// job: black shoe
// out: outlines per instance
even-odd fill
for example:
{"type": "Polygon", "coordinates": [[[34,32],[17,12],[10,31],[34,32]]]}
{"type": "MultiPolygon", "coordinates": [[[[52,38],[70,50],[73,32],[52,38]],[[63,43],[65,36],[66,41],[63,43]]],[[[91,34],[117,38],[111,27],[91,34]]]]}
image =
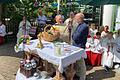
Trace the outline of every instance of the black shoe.
{"type": "Polygon", "coordinates": [[[78,77],[75,73],[74,78],[73,80],[79,80],[79,75],[78,77]]]}
{"type": "Polygon", "coordinates": [[[111,69],[107,66],[104,67],[106,72],[109,72],[110,70],[111,69]]]}

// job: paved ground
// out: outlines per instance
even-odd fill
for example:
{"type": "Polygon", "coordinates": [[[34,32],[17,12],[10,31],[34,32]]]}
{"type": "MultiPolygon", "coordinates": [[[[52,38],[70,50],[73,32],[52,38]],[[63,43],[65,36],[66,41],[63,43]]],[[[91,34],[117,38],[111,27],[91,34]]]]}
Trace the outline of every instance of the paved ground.
{"type": "MultiPolygon", "coordinates": [[[[12,41],[11,43],[3,44],[5,45],[0,45],[0,80],[15,80],[15,76],[18,68],[19,68],[19,60],[21,59],[21,55],[20,54],[16,54],[14,51],[14,50],[13,46],[15,45],[12,41]]],[[[106,73],[103,69],[102,67],[94,67],[88,66],[87,69],[87,79],[85,80],[120,80],[120,69],[112,70],[111,69],[110,73],[106,73]]]]}

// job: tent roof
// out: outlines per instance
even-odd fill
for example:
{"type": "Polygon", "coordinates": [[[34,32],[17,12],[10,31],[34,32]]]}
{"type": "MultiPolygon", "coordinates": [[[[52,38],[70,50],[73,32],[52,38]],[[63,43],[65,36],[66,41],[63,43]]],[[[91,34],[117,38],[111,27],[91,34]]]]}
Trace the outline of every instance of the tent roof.
{"type": "Polygon", "coordinates": [[[18,0],[0,0],[0,3],[9,3],[16,2],[18,0]]]}
{"type": "Polygon", "coordinates": [[[81,4],[86,5],[100,5],[113,4],[120,4],[120,0],[75,0],[81,4]]]}

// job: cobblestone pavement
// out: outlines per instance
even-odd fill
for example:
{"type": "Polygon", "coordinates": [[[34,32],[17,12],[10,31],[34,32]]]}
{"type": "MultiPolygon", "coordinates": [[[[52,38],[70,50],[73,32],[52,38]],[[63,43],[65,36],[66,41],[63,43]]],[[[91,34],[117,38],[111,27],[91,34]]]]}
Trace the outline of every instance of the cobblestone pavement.
{"type": "MultiPolygon", "coordinates": [[[[19,67],[19,61],[21,58],[21,54],[16,54],[14,51],[14,50],[13,46],[15,45],[12,41],[11,43],[3,44],[5,45],[0,45],[0,80],[15,80],[15,76],[17,71],[19,67]]],[[[120,69],[112,70],[108,73],[105,72],[102,67],[98,66],[100,67],[93,67],[87,66],[87,71],[86,76],[87,74],[87,79],[85,80],[120,80],[120,69]]]]}

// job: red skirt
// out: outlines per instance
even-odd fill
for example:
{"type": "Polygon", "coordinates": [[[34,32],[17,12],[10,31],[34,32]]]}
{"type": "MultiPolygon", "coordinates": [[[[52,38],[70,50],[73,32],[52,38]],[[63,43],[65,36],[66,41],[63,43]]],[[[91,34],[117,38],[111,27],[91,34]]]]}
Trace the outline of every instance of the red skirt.
{"type": "Polygon", "coordinates": [[[101,62],[102,54],[96,53],[91,51],[91,65],[94,66],[100,66],[101,64],[101,62]]]}
{"type": "Polygon", "coordinates": [[[91,51],[89,50],[87,51],[86,52],[87,56],[86,63],[90,65],[91,65],[91,51]]]}
{"type": "Polygon", "coordinates": [[[4,43],[4,37],[0,36],[0,45],[4,43]]]}
{"type": "Polygon", "coordinates": [[[87,57],[86,61],[87,63],[88,64],[92,66],[100,66],[101,64],[101,62],[102,54],[96,53],[89,50],[87,50],[86,53],[87,53],[87,57]]]}

